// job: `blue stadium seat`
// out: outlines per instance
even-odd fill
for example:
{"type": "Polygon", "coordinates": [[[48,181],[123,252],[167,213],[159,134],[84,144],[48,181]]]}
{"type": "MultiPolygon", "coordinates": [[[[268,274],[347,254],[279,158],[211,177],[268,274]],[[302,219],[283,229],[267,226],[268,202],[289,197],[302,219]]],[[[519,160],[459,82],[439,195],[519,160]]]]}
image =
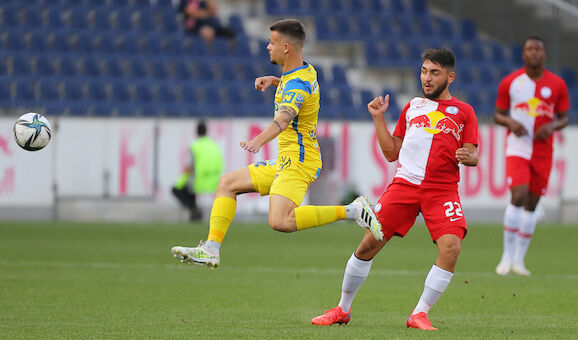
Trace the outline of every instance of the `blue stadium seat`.
{"type": "Polygon", "coordinates": [[[136,34],[132,34],[128,34],[120,35],[118,38],[117,53],[125,54],[130,55],[135,55],[140,54],[141,50],[140,44],[142,43],[142,39],[136,34]]]}
{"type": "Polygon", "coordinates": [[[240,15],[236,14],[234,14],[229,17],[229,25],[235,32],[237,36],[243,36],[245,33],[243,22],[240,15]]]}
{"type": "Polygon", "coordinates": [[[153,8],[141,8],[135,15],[134,29],[138,31],[145,32],[156,32],[156,27],[154,23],[154,17],[155,13],[153,8]]]}
{"type": "Polygon", "coordinates": [[[124,77],[126,74],[120,60],[116,58],[110,58],[105,60],[106,77],[117,78],[124,77]]]}
{"type": "Polygon", "coordinates": [[[74,57],[59,57],[57,60],[58,69],[58,73],[60,76],[75,77],[79,75],[80,75],[80,73],[78,69],[78,62],[76,58],[74,57]]]}
{"type": "Polygon", "coordinates": [[[163,11],[162,21],[163,25],[162,26],[164,31],[169,32],[175,32],[179,30],[179,25],[177,21],[177,17],[175,12],[171,11],[163,11]]]}
{"type": "Polygon", "coordinates": [[[573,69],[568,67],[565,67],[561,69],[560,75],[564,80],[565,81],[568,88],[573,88],[576,84],[576,75],[574,70],[573,69]]]}
{"type": "Polygon", "coordinates": [[[332,79],[334,84],[341,85],[347,85],[348,83],[346,75],[346,72],[344,67],[340,65],[333,65],[332,68],[332,79]]]}
{"type": "Polygon", "coordinates": [[[100,66],[98,58],[94,58],[89,57],[81,59],[81,72],[83,76],[88,77],[93,77],[95,78],[103,76],[103,73],[100,66]]]}
{"type": "Polygon", "coordinates": [[[15,100],[20,103],[29,103],[35,100],[35,95],[33,85],[28,79],[24,79],[21,81],[16,82],[16,87],[15,85],[16,91],[15,100]]]}
{"type": "Polygon", "coordinates": [[[133,30],[133,9],[129,7],[118,7],[112,11],[109,18],[111,26],[114,30],[126,32],[133,30]]]}
{"type": "Polygon", "coordinates": [[[199,101],[195,89],[195,87],[190,85],[184,85],[186,86],[182,86],[180,90],[181,96],[183,102],[191,104],[196,103],[199,101]]]}
{"type": "Polygon", "coordinates": [[[53,81],[45,78],[39,81],[39,99],[44,102],[51,101],[60,101],[61,99],[59,89],[59,85],[57,81],[53,81]]]}
{"type": "Polygon", "coordinates": [[[63,12],[61,7],[59,6],[48,7],[48,24],[51,30],[52,29],[60,29],[64,27],[63,12]]]}
{"type": "Polygon", "coordinates": [[[94,52],[101,54],[115,54],[117,51],[117,35],[108,33],[101,33],[94,38],[93,43],[93,48],[94,52]]]}
{"type": "Polygon", "coordinates": [[[79,81],[69,81],[65,83],[64,82],[63,95],[65,100],[70,101],[84,101],[86,98],[84,93],[84,89],[83,84],[79,81]]]}
{"type": "Polygon", "coordinates": [[[170,61],[159,60],[157,59],[149,63],[149,76],[156,79],[168,79],[172,71],[171,70],[170,61]]]}
{"type": "Polygon", "coordinates": [[[2,43],[2,49],[10,51],[20,51],[25,50],[26,47],[22,38],[22,36],[25,32],[18,30],[6,30],[3,35],[2,43]]]}
{"type": "Polygon", "coordinates": [[[471,20],[467,19],[465,19],[461,21],[461,37],[467,41],[473,42],[471,41],[477,40],[478,36],[477,35],[477,31],[475,23],[471,20]]]}
{"type": "Polygon", "coordinates": [[[184,53],[184,36],[180,35],[169,35],[165,40],[165,52],[166,52],[171,55],[183,55],[184,53]]]}
{"type": "Polygon", "coordinates": [[[11,66],[9,71],[11,75],[19,76],[23,76],[31,74],[31,67],[29,57],[20,55],[16,55],[9,58],[7,64],[11,66]]]}
{"type": "Polygon", "coordinates": [[[65,31],[55,31],[48,37],[49,45],[49,49],[54,52],[61,53],[66,53],[71,51],[70,40],[70,36],[69,32],[65,31]]]}
{"type": "Polygon", "coordinates": [[[110,29],[110,9],[106,6],[101,7],[97,7],[90,11],[87,17],[89,26],[92,29],[101,31],[110,29]]]}
{"type": "Polygon", "coordinates": [[[12,98],[13,100],[11,87],[12,87],[11,83],[4,81],[0,83],[0,105],[7,107],[12,106],[12,98]]]}
{"type": "Polygon", "coordinates": [[[139,79],[147,78],[148,76],[147,67],[148,69],[147,61],[142,59],[132,59],[130,62],[130,76],[133,78],[141,78],[139,79]]]}
{"type": "Polygon", "coordinates": [[[26,49],[29,51],[35,51],[42,52],[48,49],[47,43],[47,39],[46,35],[43,30],[36,30],[29,32],[26,36],[26,49]]]}
{"type": "Polygon", "coordinates": [[[137,102],[145,103],[149,103],[154,101],[154,96],[155,98],[154,91],[153,86],[152,86],[148,83],[140,83],[136,85],[135,89],[135,93],[136,97],[135,98],[137,102]]]}
{"type": "Polygon", "coordinates": [[[205,43],[201,38],[197,37],[187,37],[183,39],[183,54],[188,56],[201,57],[207,56],[208,52],[207,47],[205,43]]]}
{"type": "Polygon", "coordinates": [[[106,83],[101,81],[92,81],[88,83],[87,95],[87,99],[94,102],[103,102],[107,101],[107,94],[106,83]]]}
{"type": "Polygon", "coordinates": [[[177,79],[181,79],[185,81],[190,81],[193,76],[193,65],[196,65],[193,61],[187,58],[185,59],[180,59],[176,61],[175,71],[175,75],[177,79]]]}
{"type": "Polygon", "coordinates": [[[39,56],[35,58],[33,63],[34,65],[34,74],[41,76],[52,76],[56,74],[56,71],[54,67],[54,59],[51,57],[46,56],[42,55],[39,55],[39,56]]]}
{"type": "Polygon", "coordinates": [[[111,116],[112,106],[110,103],[103,102],[99,102],[97,103],[93,103],[90,107],[89,111],[91,116],[100,117],[107,117],[111,116]]]}
{"type": "Polygon", "coordinates": [[[167,103],[173,103],[175,102],[177,98],[176,93],[176,89],[174,86],[168,85],[161,85],[158,87],[157,100],[158,102],[167,103]]]}
{"type": "Polygon", "coordinates": [[[111,92],[112,100],[121,103],[125,102],[125,103],[130,101],[131,99],[130,90],[129,85],[121,81],[122,82],[116,82],[111,85],[111,92]]]}
{"type": "Polygon", "coordinates": [[[76,53],[80,53],[89,54],[93,52],[93,46],[94,48],[93,40],[93,36],[91,32],[83,31],[78,33],[73,34],[70,39],[70,51],[76,53]]]}
{"type": "Polygon", "coordinates": [[[245,36],[237,36],[234,42],[233,49],[232,47],[233,53],[233,55],[238,58],[251,58],[252,56],[249,39],[245,36]]]}

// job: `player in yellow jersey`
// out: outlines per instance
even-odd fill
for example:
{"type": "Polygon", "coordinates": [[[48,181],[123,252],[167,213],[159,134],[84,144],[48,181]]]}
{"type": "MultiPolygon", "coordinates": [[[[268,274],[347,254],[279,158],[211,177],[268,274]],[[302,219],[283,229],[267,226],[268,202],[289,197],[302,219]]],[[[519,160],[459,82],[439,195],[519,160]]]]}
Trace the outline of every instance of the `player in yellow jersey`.
{"type": "Polygon", "coordinates": [[[220,263],[220,246],[235,215],[237,195],[252,192],[258,192],[262,195],[269,195],[269,223],[273,229],[283,232],[291,232],[319,226],[338,220],[348,219],[355,220],[361,226],[370,230],[377,240],[381,240],[383,236],[380,225],[365,197],[359,197],[347,206],[300,206],[309,186],[319,175],[322,165],[321,156],[316,137],[316,128],[318,116],[320,95],[316,71],[313,66],[303,61],[302,50],[305,40],[305,32],[303,24],[299,20],[288,19],[275,22],[270,28],[270,40],[267,47],[272,63],[283,67],[282,77],[268,76],[256,78],[254,89],[264,91],[271,86],[276,86],[274,119],[264,130],[252,140],[240,142],[241,148],[250,152],[257,153],[262,146],[274,139],[278,139],[278,159],[254,163],[244,168],[227,173],[220,178],[210,217],[210,228],[207,242],[201,241],[198,247],[188,247],[176,246],[171,249],[172,254],[182,262],[217,267],[220,263]]]}

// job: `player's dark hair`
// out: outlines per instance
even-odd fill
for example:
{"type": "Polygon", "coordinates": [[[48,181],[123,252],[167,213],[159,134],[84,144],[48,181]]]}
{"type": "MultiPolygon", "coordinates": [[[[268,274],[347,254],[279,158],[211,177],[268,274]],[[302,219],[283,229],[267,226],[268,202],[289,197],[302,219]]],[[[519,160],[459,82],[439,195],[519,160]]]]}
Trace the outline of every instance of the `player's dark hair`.
{"type": "Polygon", "coordinates": [[[425,50],[422,54],[422,62],[428,60],[434,63],[438,64],[447,69],[452,70],[454,69],[456,60],[454,53],[450,49],[444,48],[437,48],[435,49],[429,49],[425,50]]]}
{"type": "Polygon", "coordinates": [[[528,36],[524,41],[522,45],[522,47],[526,47],[525,46],[528,41],[537,41],[541,42],[545,49],[545,43],[543,39],[541,37],[537,36],[528,36]]]}
{"type": "Polygon", "coordinates": [[[207,132],[207,127],[205,122],[200,120],[197,126],[197,135],[200,137],[205,136],[207,132]]]}
{"type": "Polygon", "coordinates": [[[296,19],[285,19],[276,22],[270,26],[270,31],[275,31],[288,37],[293,40],[297,43],[302,47],[304,46],[306,37],[304,25],[300,21],[296,19]]]}

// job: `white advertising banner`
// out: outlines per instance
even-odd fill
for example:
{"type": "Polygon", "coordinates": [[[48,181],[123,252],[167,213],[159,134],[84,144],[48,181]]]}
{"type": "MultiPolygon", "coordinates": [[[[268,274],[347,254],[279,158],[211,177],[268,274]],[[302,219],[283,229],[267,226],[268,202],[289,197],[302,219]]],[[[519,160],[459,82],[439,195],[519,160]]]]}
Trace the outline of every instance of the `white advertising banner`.
{"type": "MultiPolygon", "coordinates": [[[[12,119],[0,118],[0,207],[19,205],[53,205],[55,192],[58,197],[105,199],[109,198],[144,199],[173,207],[177,204],[170,192],[171,186],[190,160],[189,144],[196,138],[196,119],[98,119],[63,117],[52,122],[54,128],[53,140],[44,150],[29,152],[17,147],[12,135],[12,119]]],[[[388,163],[382,154],[371,122],[320,122],[317,133],[320,140],[331,140],[323,150],[325,174],[337,181],[337,186],[352,187],[376,201],[393,178],[398,163],[388,163]]],[[[508,199],[509,192],[506,184],[504,158],[505,129],[491,125],[480,126],[479,163],[477,167],[462,167],[459,189],[463,205],[470,209],[503,207],[508,199]]],[[[258,154],[249,153],[239,148],[239,142],[256,136],[270,123],[269,119],[209,120],[209,134],[222,147],[227,171],[235,170],[257,161],[275,158],[277,149],[276,141],[264,146],[258,154]]],[[[571,154],[570,146],[578,144],[578,128],[569,127],[555,135],[555,155],[547,194],[542,201],[543,206],[557,206],[561,200],[578,200],[578,179],[570,174],[578,172],[578,161],[571,154]]],[[[249,213],[266,210],[266,200],[261,199],[258,194],[249,194],[239,200],[238,213],[249,213]]]]}

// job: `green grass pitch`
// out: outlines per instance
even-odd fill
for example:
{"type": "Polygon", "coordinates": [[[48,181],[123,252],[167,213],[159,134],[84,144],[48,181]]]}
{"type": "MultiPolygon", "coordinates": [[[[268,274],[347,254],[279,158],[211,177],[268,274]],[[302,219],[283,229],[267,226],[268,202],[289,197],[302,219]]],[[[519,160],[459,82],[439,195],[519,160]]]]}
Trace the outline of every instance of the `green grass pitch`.
{"type": "Polygon", "coordinates": [[[394,238],[376,258],[371,272],[353,304],[351,322],[347,326],[313,327],[309,319],[337,305],[345,264],[364,232],[348,221],[312,230],[289,234],[277,233],[264,224],[232,224],[223,246],[221,266],[213,271],[179,263],[169,253],[172,245],[193,245],[206,236],[207,226],[203,224],[156,225],[150,224],[30,223],[0,223],[0,339],[361,339],[424,338],[451,339],[478,338],[552,339],[578,338],[578,258],[577,254],[578,226],[539,225],[526,261],[532,277],[507,276],[499,277],[493,272],[501,253],[502,229],[497,225],[471,225],[451,285],[429,314],[433,325],[441,330],[435,333],[405,328],[405,320],[421,294],[426,273],[434,262],[437,253],[423,225],[416,225],[405,239],[394,238]]]}

